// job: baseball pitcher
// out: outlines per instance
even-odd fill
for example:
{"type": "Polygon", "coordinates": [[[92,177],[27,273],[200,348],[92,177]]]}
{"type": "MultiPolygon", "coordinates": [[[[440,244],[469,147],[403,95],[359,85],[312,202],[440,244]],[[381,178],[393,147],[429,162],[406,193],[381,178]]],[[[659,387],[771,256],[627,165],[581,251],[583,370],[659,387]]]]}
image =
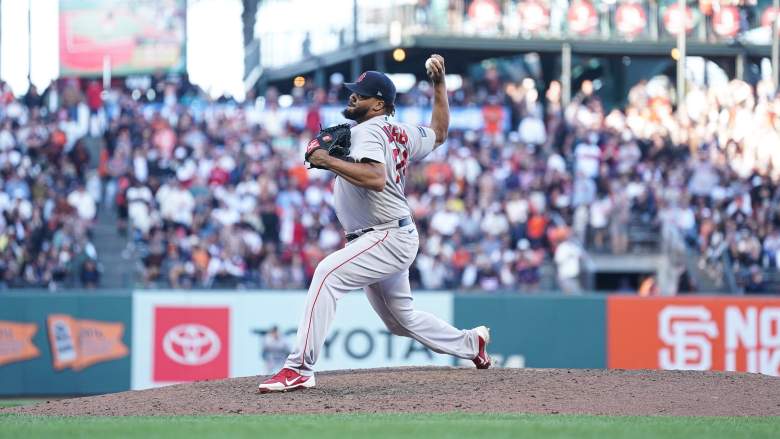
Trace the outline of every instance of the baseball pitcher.
{"type": "Polygon", "coordinates": [[[336,214],[346,233],[346,246],[325,258],[317,267],[309,289],[305,307],[297,332],[297,340],[281,371],[259,385],[259,392],[284,391],[315,386],[314,368],[334,316],[338,300],[347,293],[363,288],[372,307],[392,333],[413,338],[434,351],[472,360],[479,369],[487,369],[492,363],[485,346],[489,343],[489,329],[483,326],[468,330],[457,329],[432,314],[415,310],[409,282],[408,268],[416,257],[419,239],[404,192],[406,173],[410,163],[421,160],[446,139],[449,125],[449,112],[443,56],[433,55],[426,61],[426,69],[435,91],[430,128],[394,122],[390,117],[394,114],[395,86],[385,74],[374,71],[363,72],[354,83],[344,84],[352,93],[342,115],[358,123],[353,127],[341,126],[324,129],[308,146],[305,159],[312,167],[325,168],[336,174],[334,193],[336,214]]]}

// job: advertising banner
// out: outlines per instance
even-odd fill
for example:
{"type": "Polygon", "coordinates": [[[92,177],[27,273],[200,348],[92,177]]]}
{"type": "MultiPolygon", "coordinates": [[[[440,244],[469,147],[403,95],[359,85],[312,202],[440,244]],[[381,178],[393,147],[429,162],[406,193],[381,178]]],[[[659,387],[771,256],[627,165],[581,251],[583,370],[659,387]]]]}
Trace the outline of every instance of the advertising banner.
{"type": "MultiPolygon", "coordinates": [[[[298,325],[304,306],[306,294],[300,291],[248,292],[203,292],[144,291],[135,293],[133,304],[133,346],[132,389],[140,389],[188,381],[274,373],[294,344],[298,325]],[[279,337],[273,337],[272,328],[277,328],[279,337]]],[[[433,353],[412,339],[390,335],[361,292],[356,292],[339,299],[336,316],[317,363],[317,370],[324,370],[421,365],[452,365],[451,357],[433,353]]],[[[428,293],[415,295],[415,308],[433,313],[447,321],[452,321],[453,316],[451,295],[447,293],[428,293]]]]}
{"type": "Polygon", "coordinates": [[[604,298],[600,296],[583,297],[539,296],[531,297],[506,294],[508,295],[456,295],[454,302],[455,327],[469,328],[484,324],[491,328],[490,353],[498,367],[589,368],[605,368],[605,342],[604,298]]]}
{"type": "Polygon", "coordinates": [[[39,356],[40,352],[33,342],[32,339],[38,328],[36,324],[11,321],[0,321],[0,366],[16,362],[28,360],[39,356]]]}
{"type": "Polygon", "coordinates": [[[130,386],[130,372],[131,294],[105,294],[101,295],[71,293],[21,292],[0,294],[0,395],[62,395],[107,393],[128,390],[130,386]]]}
{"type": "Polygon", "coordinates": [[[608,299],[607,309],[608,321],[608,363],[610,368],[641,369],[704,370],[737,371],[780,376],[780,298],[759,299],[724,297],[703,297],[645,298],[616,296],[608,299]]]}
{"type": "Polygon", "coordinates": [[[114,75],[145,73],[161,70],[183,71],[185,62],[185,0],[135,0],[131,2],[119,0],[60,0],[59,39],[61,75],[101,75],[105,67],[110,67],[114,75]]]}

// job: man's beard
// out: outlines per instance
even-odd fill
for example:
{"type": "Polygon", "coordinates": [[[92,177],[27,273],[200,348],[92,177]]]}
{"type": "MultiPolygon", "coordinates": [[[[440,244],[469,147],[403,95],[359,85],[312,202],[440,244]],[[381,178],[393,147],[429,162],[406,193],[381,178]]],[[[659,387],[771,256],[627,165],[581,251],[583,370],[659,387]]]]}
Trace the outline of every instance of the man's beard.
{"type": "Polygon", "coordinates": [[[357,107],[351,108],[347,107],[342,111],[342,115],[346,118],[350,120],[357,121],[364,119],[367,114],[369,110],[368,108],[363,108],[357,107]]]}

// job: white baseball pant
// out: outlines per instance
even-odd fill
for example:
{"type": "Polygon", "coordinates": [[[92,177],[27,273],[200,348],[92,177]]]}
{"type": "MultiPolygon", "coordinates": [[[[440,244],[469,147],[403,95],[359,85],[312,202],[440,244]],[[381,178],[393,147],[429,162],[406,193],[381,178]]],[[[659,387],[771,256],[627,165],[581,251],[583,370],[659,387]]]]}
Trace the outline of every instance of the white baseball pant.
{"type": "Polygon", "coordinates": [[[415,259],[419,243],[419,238],[414,223],[403,227],[371,231],[348,243],[346,247],[337,251],[323,259],[317,267],[308,291],[305,310],[298,328],[296,345],[286,361],[285,366],[305,376],[311,375],[335,314],[337,301],[347,293],[363,288],[372,307],[383,321],[391,333],[413,338],[437,353],[443,353],[466,359],[472,359],[478,354],[478,335],[472,330],[460,330],[430,313],[413,310],[408,268],[415,259]]]}

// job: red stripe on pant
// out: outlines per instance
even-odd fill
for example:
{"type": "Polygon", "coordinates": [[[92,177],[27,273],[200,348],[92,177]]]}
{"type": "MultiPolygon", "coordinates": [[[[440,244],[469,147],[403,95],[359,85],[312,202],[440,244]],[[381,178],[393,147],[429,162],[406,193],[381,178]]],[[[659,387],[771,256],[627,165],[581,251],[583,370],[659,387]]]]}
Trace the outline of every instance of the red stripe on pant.
{"type": "Polygon", "coordinates": [[[328,276],[336,270],[377,245],[384,241],[389,234],[389,230],[384,237],[367,248],[359,252],[328,272],[324,277],[318,289],[310,311],[310,317],[305,340],[304,347],[302,351],[302,360],[301,367],[305,366],[305,360],[306,350],[312,322],[314,309],[322,288],[328,276]]]}

